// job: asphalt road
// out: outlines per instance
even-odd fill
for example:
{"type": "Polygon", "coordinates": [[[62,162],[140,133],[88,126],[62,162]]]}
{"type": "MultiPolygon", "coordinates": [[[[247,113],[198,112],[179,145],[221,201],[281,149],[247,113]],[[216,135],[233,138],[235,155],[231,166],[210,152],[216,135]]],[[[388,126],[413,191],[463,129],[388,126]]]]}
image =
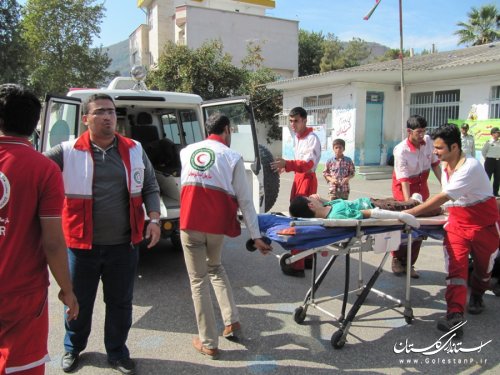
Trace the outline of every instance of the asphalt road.
{"type": "MultiPolygon", "coordinates": [[[[421,278],[412,282],[412,303],[414,319],[411,325],[407,324],[403,315],[403,308],[373,293],[369,295],[350,328],[345,346],[339,350],[333,348],[330,341],[340,324],[332,317],[310,306],[304,324],[298,325],[293,318],[294,310],[301,305],[310,284],[310,271],[306,271],[306,278],[292,278],[281,274],[276,256],[264,256],[244,250],[247,233],[244,229],[241,237],[225,241],[224,261],[239,308],[245,337],[237,343],[220,338],[221,359],[213,361],[195,352],[191,345],[191,338],[197,333],[188,280],[181,252],[173,250],[167,240],[154,249],[142,253],[135,288],[133,323],[128,342],[131,355],[136,361],[138,373],[143,374],[332,374],[340,371],[368,374],[399,374],[414,373],[437,374],[465,374],[500,373],[498,344],[500,339],[499,320],[500,299],[489,292],[485,297],[486,310],[479,316],[466,315],[465,336],[459,341],[448,342],[436,328],[436,319],[442,316],[446,308],[444,297],[445,283],[444,263],[441,242],[432,239],[425,241],[417,265],[421,278]]],[[[95,308],[92,333],[86,350],[82,354],[78,374],[117,374],[107,364],[103,341],[104,304],[100,293],[95,308]]],[[[57,300],[57,287],[53,281],[50,290],[50,326],[49,351],[52,361],[46,365],[46,374],[61,374],[59,363],[63,348],[63,334],[62,307],[57,300]]],[[[315,295],[321,307],[336,316],[340,315],[341,299],[337,297],[343,290],[345,257],[339,257],[315,295]]],[[[356,177],[352,182],[351,199],[363,196],[390,197],[390,180],[368,181],[356,177]]],[[[391,275],[389,259],[374,287],[394,297],[404,299],[405,284],[403,278],[391,275]]],[[[282,175],[280,196],[272,211],[286,211],[292,175],[282,175]]],[[[363,253],[362,268],[365,282],[381,261],[382,254],[363,253]]],[[[351,285],[357,285],[358,260],[355,255],[351,259],[351,285]]],[[[326,187],[321,179],[320,194],[326,194],[326,187]]],[[[437,193],[439,186],[433,180],[431,190],[437,193]]],[[[275,243],[274,254],[285,252],[275,243]]],[[[319,256],[319,265],[325,264],[327,259],[319,256]]],[[[353,302],[357,295],[351,294],[348,301],[353,302]]],[[[224,329],[219,318],[219,330],[224,329]]]]}

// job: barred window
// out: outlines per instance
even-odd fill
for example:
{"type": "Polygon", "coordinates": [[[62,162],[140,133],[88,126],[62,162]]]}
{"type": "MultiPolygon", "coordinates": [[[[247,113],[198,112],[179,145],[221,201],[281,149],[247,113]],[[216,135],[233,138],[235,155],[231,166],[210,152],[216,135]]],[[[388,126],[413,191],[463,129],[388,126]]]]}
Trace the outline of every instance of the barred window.
{"type": "Polygon", "coordinates": [[[489,118],[491,119],[495,119],[500,118],[500,86],[493,86],[491,90],[490,104],[489,109],[489,118]]]}
{"type": "Polygon", "coordinates": [[[410,95],[410,115],[419,115],[423,117],[427,120],[429,130],[436,128],[445,123],[450,119],[458,119],[459,112],[460,90],[447,90],[443,91],[414,93],[410,95]]]}
{"type": "Polygon", "coordinates": [[[332,111],[333,105],[332,94],[326,94],[324,95],[304,97],[303,100],[303,106],[306,110],[308,114],[308,125],[326,125],[326,128],[332,128],[332,111]]]}

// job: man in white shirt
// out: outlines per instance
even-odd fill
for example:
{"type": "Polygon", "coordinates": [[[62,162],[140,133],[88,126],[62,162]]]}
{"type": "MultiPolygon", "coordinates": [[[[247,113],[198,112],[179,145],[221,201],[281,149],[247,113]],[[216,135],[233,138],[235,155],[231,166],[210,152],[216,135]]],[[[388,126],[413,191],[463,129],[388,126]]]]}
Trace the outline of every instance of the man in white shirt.
{"type": "Polygon", "coordinates": [[[442,163],[442,192],[432,197],[421,205],[405,211],[415,216],[419,216],[442,205],[447,208],[449,215],[448,221],[444,228],[446,232],[444,242],[447,272],[446,289],[447,314],[445,318],[438,321],[438,329],[446,332],[454,330],[459,338],[462,334],[465,307],[467,298],[468,264],[469,252],[474,257],[474,269],[470,279],[471,292],[468,307],[468,314],[480,314],[484,310],[483,295],[488,288],[494,260],[498,252],[499,239],[498,228],[498,210],[495,198],[493,197],[487,176],[481,165],[476,159],[466,156],[461,149],[460,133],[454,124],[444,124],[432,134],[435,153],[442,163]]]}

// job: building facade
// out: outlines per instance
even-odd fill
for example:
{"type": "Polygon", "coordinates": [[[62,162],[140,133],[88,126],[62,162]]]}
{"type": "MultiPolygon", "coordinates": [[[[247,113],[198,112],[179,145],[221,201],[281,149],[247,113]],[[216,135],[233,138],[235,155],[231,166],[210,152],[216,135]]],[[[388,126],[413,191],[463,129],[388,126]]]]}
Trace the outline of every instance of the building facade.
{"type": "Polygon", "coordinates": [[[303,77],[282,80],[269,84],[268,87],[283,90],[283,112],[280,123],[283,127],[283,156],[288,157],[291,149],[291,139],[287,124],[287,113],[293,107],[302,106],[308,110],[309,115],[308,124],[314,126],[323,144],[322,163],[332,156],[331,141],[336,138],[343,138],[346,142],[346,155],[351,156],[357,165],[385,165],[392,154],[393,147],[406,136],[405,121],[411,114],[423,115],[428,121],[430,131],[451,119],[463,119],[467,120],[475,137],[489,136],[488,122],[479,120],[500,119],[500,42],[463,49],[412,57],[404,60],[404,86],[401,88],[401,64],[399,60],[371,64],[303,77]]]}
{"type": "Polygon", "coordinates": [[[232,56],[234,65],[241,66],[241,61],[247,54],[247,48],[252,45],[261,47],[264,66],[272,69],[284,79],[298,76],[298,21],[269,17],[265,15],[266,10],[275,8],[275,1],[271,0],[138,0],[137,4],[146,14],[146,23],[138,27],[129,37],[131,65],[155,66],[162,51],[163,46],[169,41],[195,49],[199,47],[206,41],[215,39],[222,41],[225,51],[232,56]]]}

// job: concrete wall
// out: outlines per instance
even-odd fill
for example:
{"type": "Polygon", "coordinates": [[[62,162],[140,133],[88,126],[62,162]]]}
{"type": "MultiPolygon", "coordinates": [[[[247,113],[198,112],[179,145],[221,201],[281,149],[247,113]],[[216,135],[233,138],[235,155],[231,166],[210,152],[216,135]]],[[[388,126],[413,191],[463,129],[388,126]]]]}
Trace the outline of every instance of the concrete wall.
{"type": "Polygon", "coordinates": [[[188,6],[186,12],[186,37],[187,45],[191,48],[198,48],[207,40],[218,39],[222,41],[225,49],[233,58],[233,64],[240,65],[241,61],[247,54],[247,46],[249,42],[260,45],[262,49],[262,56],[266,67],[279,70],[285,79],[297,76],[298,70],[298,22],[289,20],[231,12],[219,10],[188,6]]]}

